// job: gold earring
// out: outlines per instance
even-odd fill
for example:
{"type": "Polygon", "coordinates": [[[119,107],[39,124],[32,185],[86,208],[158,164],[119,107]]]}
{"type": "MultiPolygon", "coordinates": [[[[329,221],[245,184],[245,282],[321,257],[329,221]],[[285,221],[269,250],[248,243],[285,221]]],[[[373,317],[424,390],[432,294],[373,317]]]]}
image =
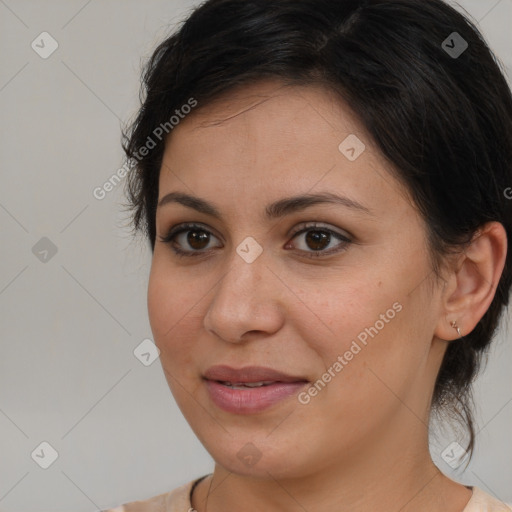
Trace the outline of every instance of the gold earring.
{"type": "Polygon", "coordinates": [[[460,329],[457,324],[456,321],[452,321],[450,325],[456,330],[460,338],[462,338],[462,335],[460,329]]]}

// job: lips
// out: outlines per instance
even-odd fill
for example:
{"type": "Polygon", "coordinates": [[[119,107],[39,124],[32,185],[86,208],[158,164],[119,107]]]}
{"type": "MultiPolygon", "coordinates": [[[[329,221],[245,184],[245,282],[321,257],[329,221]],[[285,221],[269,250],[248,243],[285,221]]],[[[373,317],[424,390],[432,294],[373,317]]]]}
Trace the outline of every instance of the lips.
{"type": "Polygon", "coordinates": [[[225,411],[236,414],[244,414],[259,413],[299,392],[308,382],[304,377],[286,374],[270,368],[252,366],[239,369],[234,369],[228,366],[215,366],[208,369],[203,376],[209,396],[214,404],[225,411]]]}
{"type": "Polygon", "coordinates": [[[268,384],[276,382],[308,382],[304,377],[289,375],[267,367],[250,366],[239,369],[235,369],[225,365],[220,365],[209,368],[203,375],[205,379],[216,381],[223,383],[239,384],[252,384],[261,383],[268,384]]]}

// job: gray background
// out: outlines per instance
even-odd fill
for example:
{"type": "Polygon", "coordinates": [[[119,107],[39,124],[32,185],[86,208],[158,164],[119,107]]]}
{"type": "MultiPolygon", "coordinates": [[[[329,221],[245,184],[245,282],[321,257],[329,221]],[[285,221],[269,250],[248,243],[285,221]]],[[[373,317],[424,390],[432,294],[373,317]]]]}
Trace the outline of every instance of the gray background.
{"type": "MultiPolygon", "coordinates": [[[[2,235],[0,281],[0,511],[90,511],[162,493],[212,470],[212,461],[182,417],[169,392],[158,360],[146,368],[132,352],[151,333],[146,312],[146,286],[151,254],[144,241],[132,240],[122,208],[122,184],[100,201],[93,197],[92,190],[101,185],[124,163],[120,143],[120,124],[134,116],[138,102],[139,74],[142,60],[197,1],[76,0],[56,1],[0,0],[0,107],[2,124],[1,151],[0,226],[2,235]],[[43,440],[53,445],[59,457],[48,469],[42,469],[30,456],[43,440]],[[42,31],[48,31],[60,46],[51,56],[44,60],[30,46],[42,31]],[[44,263],[31,250],[45,236],[58,248],[55,255],[49,252],[44,263]]],[[[478,446],[469,468],[452,470],[439,455],[454,438],[452,433],[439,434],[432,442],[433,456],[443,471],[461,482],[477,486],[512,503],[512,390],[510,372],[512,349],[508,332],[502,327],[489,361],[488,370],[476,383],[478,446]]],[[[468,0],[461,3],[475,19],[512,78],[512,0],[468,0]]]]}

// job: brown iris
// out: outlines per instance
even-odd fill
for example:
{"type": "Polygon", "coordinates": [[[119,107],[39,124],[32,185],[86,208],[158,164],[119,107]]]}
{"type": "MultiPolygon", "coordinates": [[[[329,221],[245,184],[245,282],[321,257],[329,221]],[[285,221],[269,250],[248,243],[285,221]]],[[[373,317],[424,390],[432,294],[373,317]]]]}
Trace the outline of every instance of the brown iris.
{"type": "Polygon", "coordinates": [[[306,235],[306,242],[309,247],[314,250],[320,250],[325,248],[329,244],[330,240],[330,236],[328,233],[320,231],[308,231],[306,235]]]}
{"type": "Polygon", "coordinates": [[[207,247],[210,236],[206,231],[198,230],[196,231],[189,231],[187,237],[187,241],[191,247],[198,250],[203,249],[206,245],[207,247]]]}

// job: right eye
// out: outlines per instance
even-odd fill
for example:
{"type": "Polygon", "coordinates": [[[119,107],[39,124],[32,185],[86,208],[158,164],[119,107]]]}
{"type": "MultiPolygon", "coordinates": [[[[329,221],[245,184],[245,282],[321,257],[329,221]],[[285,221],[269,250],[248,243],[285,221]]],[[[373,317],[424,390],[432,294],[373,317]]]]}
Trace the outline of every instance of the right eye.
{"type": "MultiPolygon", "coordinates": [[[[217,239],[209,230],[198,224],[181,224],[170,229],[165,236],[159,237],[160,241],[170,245],[172,250],[179,256],[199,256],[209,251],[212,247],[208,247],[209,243],[211,242],[212,238],[217,239]]],[[[223,247],[218,245],[216,247],[223,247]]]]}

